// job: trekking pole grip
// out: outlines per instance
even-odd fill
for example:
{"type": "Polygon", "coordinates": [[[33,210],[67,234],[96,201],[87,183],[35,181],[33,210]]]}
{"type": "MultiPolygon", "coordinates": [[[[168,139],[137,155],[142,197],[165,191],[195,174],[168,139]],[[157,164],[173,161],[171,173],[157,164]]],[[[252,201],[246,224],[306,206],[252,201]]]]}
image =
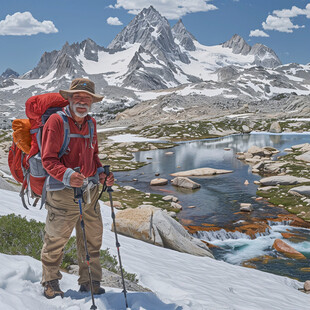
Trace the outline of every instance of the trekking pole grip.
{"type": "Polygon", "coordinates": [[[104,167],[103,165],[104,173],[107,175],[105,176],[109,176],[110,172],[110,165],[105,165],[104,167]]]}
{"type": "MultiPolygon", "coordinates": [[[[83,193],[81,188],[79,187],[73,187],[74,191],[74,198],[77,199],[82,199],[83,201],[83,193]]],[[[80,171],[80,167],[75,167],[73,170],[76,172],[81,173],[80,171]]]]}
{"type": "MultiPolygon", "coordinates": [[[[106,165],[103,167],[104,171],[104,172],[106,175],[108,177],[110,173],[110,165],[106,165]]],[[[111,186],[107,186],[107,192],[113,192],[113,190],[111,186]]]]}
{"type": "Polygon", "coordinates": [[[75,167],[73,170],[76,172],[80,173],[80,167],[75,167]]]}

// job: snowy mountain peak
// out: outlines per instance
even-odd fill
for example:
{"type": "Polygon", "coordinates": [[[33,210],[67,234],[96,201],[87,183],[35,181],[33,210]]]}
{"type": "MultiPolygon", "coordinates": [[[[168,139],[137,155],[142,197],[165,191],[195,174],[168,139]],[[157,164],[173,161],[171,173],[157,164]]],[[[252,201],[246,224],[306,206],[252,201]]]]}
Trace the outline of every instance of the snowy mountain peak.
{"type": "Polygon", "coordinates": [[[280,60],[274,51],[268,47],[262,44],[256,43],[258,44],[253,45],[249,54],[254,55],[255,57],[255,61],[253,62],[257,65],[260,65],[265,67],[269,67],[273,68],[278,66],[282,64],[280,60]]]}
{"type": "Polygon", "coordinates": [[[195,46],[193,41],[196,40],[194,36],[186,29],[181,19],[179,19],[179,21],[174,25],[172,29],[172,33],[175,39],[177,39],[179,44],[189,51],[192,51],[196,50],[195,46]]]}
{"type": "Polygon", "coordinates": [[[139,43],[148,51],[155,55],[166,64],[178,60],[185,63],[190,63],[187,55],[181,52],[179,46],[174,42],[174,38],[168,20],[151,6],[150,7],[141,11],[115,38],[108,46],[109,49],[119,49],[125,47],[129,44],[139,43]]]}
{"type": "Polygon", "coordinates": [[[20,75],[19,74],[10,68],[6,69],[1,75],[1,77],[5,79],[10,78],[16,78],[20,75]]]}
{"type": "Polygon", "coordinates": [[[192,40],[196,40],[196,39],[186,28],[183,23],[182,19],[179,19],[177,23],[172,27],[172,30],[173,34],[181,34],[188,35],[192,40]]]}
{"type": "Polygon", "coordinates": [[[157,22],[161,22],[164,21],[168,24],[169,24],[168,20],[164,17],[151,5],[149,8],[144,8],[137,16],[137,18],[140,18],[148,20],[152,22],[153,23],[157,21],[157,22]]]}
{"type": "Polygon", "coordinates": [[[163,30],[169,28],[168,34],[167,35],[171,34],[170,25],[166,18],[162,17],[159,12],[155,10],[151,5],[149,8],[144,8],[139,14],[135,16],[133,20],[121,31],[109,45],[108,48],[113,49],[118,49],[123,47],[130,43],[130,44],[139,43],[143,45],[147,45],[152,41],[156,41],[160,35],[162,35],[163,30]]]}
{"type": "Polygon", "coordinates": [[[80,45],[80,49],[84,50],[84,57],[87,59],[95,61],[98,61],[98,52],[100,49],[100,48],[92,39],[88,38],[88,39],[83,41],[80,45]]]}
{"type": "Polygon", "coordinates": [[[282,64],[280,60],[274,51],[266,46],[262,44],[258,44],[258,43],[251,47],[249,44],[247,44],[243,38],[236,33],[231,39],[222,44],[222,47],[227,48],[231,48],[234,54],[249,55],[254,55],[255,59],[253,63],[255,65],[272,68],[276,67],[282,64]]]}
{"type": "Polygon", "coordinates": [[[222,44],[222,47],[232,48],[232,52],[235,54],[239,54],[246,55],[250,52],[251,48],[251,46],[247,44],[243,38],[237,34],[235,34],[231,39],[222,44]]]}

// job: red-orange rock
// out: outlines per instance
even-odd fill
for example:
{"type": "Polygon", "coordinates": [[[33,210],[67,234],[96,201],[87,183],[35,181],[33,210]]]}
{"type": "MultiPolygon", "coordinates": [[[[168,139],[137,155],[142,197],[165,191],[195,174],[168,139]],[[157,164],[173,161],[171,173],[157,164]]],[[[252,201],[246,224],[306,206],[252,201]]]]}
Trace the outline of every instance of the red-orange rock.
{"type": "Polygon", "coordinates": [[[211,226],[215,226],[215,224],[209,223],[202,223],[202,226],[211,227],[211,226]]]}
{"type": "Polygon", "coordinates": [[[186,225],[192,224],[193,222],[193,220],[189,219],[182,219],[180,220],[183,226],[186,225]]]}
{"type": "Polygon", "coordinates": [[[271,219],[274,221],[290,221],[290,225],[292,226],[299,227],[310,228],[310,222],[308,221],[306,221],[293,214],[279,214],[277,219],[271,219]]]}
{"type": "Polygon", "coordinates": [[[175,192],[170,190],[163,189],[159,188],[161,189],[157,189],[163,192],[171,194],[175,194],[175,192]]]}
{"type": "Polygon", "coordinates": [[[295,234],[291,233],[283,233],[285,232],[281,233],[281,235],[284,237],[282,238],[289,239],[296,236],[295,234]]]}
{"type": "Polygon", "coordinates": [[[306,258],[303,254],[299,252],[289,245],[282,240],[280,239],[276,239],[274,242],[273,246],[277,251],[282,253],[288,257],[298,259],[306,259],[306,258]]]}

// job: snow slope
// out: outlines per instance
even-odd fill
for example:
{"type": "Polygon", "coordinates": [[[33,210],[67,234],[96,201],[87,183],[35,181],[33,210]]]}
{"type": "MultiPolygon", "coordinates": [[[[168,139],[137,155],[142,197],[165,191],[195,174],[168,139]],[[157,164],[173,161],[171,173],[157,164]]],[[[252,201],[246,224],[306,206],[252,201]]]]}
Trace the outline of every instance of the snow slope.
{"type": "MultiPolygon", "coordinates": [[[[121,256],[124,267],[127,271],[137,273],[140,285],[150,288],[154,293],[140,293],[128,292],[128,298],[129,308],[137,310],[189,310],[305,310],[309,309],[310,296],[297,290],[304,285],[295,280],[225,263],[205,257],[198,257],[158,247],[130,238],[119,236],[121,256]]],[[[64,300],[59,297],[52,300],[48,300],[42,296],[42,288],[40,284],[41,268],[40,262],[26,256],[12,256],[0,254],[0,309],[32,309],[30,310],[53,309],[89,309],[91,305],[91,297],[87,294],[78,293],[77,276],[65,274],[61,282],[61,286],[65,293],[64,300]]],[[[0,190],[1,204],[0,215],[14,213],[41,221],[45,219],[46,211],[34,209],[27,211],[21,205],[18,193],[0,190]]],[[[125,309],[125,305],[123,295],[119,289],[106,288],[107,293],[94,299],[99,310],[125,309]]],[[[110,230],[111,224],[110,208],[102,204],[102,213],[104,224],[104,239],[103,248],[110,248],[111,253],[116,255],[114,235],[110,230]]]]}

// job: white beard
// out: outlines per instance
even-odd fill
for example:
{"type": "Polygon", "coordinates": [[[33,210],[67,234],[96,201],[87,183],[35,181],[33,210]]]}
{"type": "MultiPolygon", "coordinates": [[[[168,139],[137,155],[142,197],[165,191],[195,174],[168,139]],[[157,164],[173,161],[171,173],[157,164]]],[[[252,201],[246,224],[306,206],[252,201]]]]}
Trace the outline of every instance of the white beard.
{"type": "Polygon", "coordinates": [[[83,104],[79,103],[73,104],[73,102],[70,102],[70,107],[73,111],[75,115],[81,118],[84,118],[91,110],[91,106],[90,108],[87,104],[83,104]],[[77,109],[79,107],[86,108],[86,111],[83,113],[78,112],[77,109]]]}

